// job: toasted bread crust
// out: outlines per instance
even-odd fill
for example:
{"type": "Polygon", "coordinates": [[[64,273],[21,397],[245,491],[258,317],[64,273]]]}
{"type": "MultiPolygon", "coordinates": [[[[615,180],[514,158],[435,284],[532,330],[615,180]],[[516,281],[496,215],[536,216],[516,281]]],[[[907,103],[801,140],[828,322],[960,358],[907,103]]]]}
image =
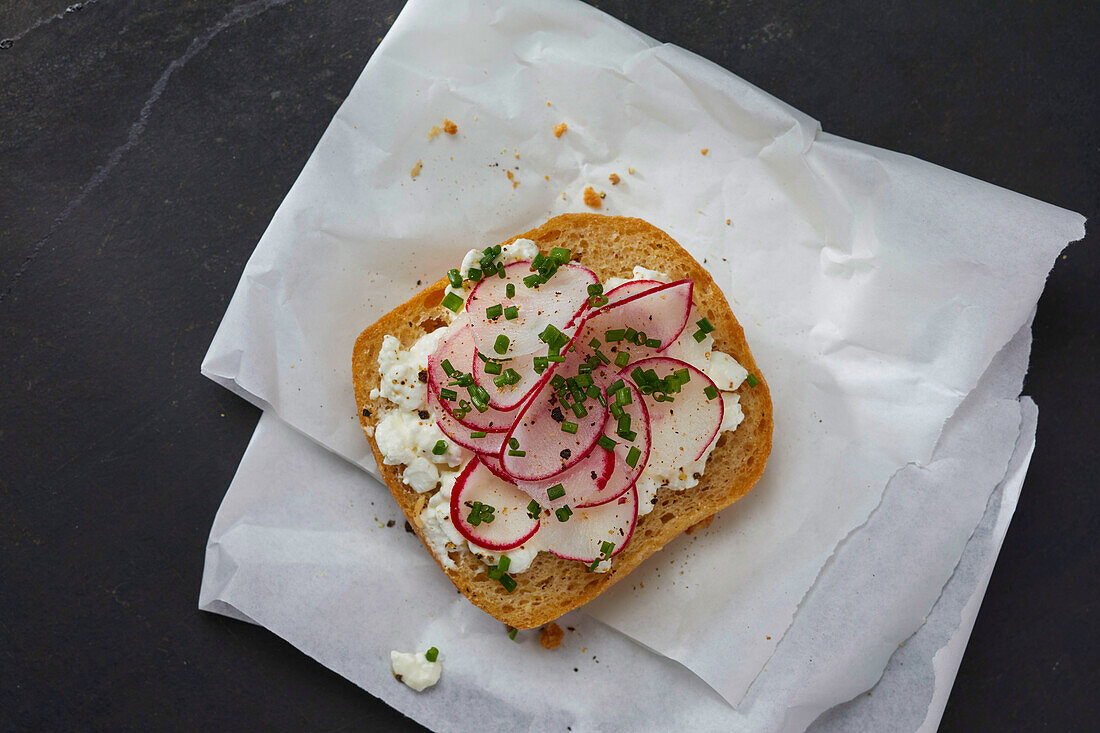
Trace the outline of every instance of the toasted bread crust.
{"type": "MultiPolygon", "coordinates": [[[[511,594],[486,575],[487,567],[465,548],[449,553],[457,568],[446,569],[438,557],[436,561],[460,591],[481,609],[507,624],[520,629],[537,627],[596,597],[685,530],[746,495],[762,475],[771,447],[773,423],[769,390],[726,299],[707,271],[666,233],[641,219],[587,214],[567,214],[553,218],[540,227],[507,240],[530,239],[544,252],[555,246],[571,248],[574,260],[593,270],[604,281],[613,276],[630,278],[635,264],[666,273],[674,279],[694,279],[694,305],[714,326],[715,348],[728,353],[761,381],[754,389],[743,383],[738,391],[745,418],[736,431],[723,433],[697,486],[684,491],[659,490],[652,511],[639,518],[631,543],[616,557],[608,573],[590,573],[582,563],[564,560],[542,551],[526,572],[515,576],[517,587],[511,594]]],[[[354,387],[361,420],[383,479],[418,536],[428,546],[419,516],[432,493],[418,494],[400,481],[402,466],[386,466],[372,434],[383,405],[368,396],[379,384],[378,356],[384,334],[393,335],[407,347],[422,334],[446,324],[439,307],[448,281],[441,279],[367,328],[357,338],[353,353],[354,387]]]]}

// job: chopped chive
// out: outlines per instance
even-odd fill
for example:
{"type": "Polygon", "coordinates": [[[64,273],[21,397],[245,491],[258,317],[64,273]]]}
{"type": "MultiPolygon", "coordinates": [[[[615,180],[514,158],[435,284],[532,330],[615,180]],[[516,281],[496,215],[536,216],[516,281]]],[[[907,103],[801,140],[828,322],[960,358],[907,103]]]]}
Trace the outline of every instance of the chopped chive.
{"type": "Polygon", "coordinates": [[[618,433],[618,435],[628,442],[633,442],[637,437],[637,433],[634,431],[627,431],[622,433],[618,433]]]}
{"type": "Polygon", "coordinates": [[[518,316],[518,306],[509,306],[504,308],[504,315],[506,320],[515,320],[518,316]]]}
{"type": "Polygon", "coordinates": [[[560,265],[569,262],[571,255],[571,249],[556,247],[551,250],[549,257],[560,265]]]}
{"type": "Polygon", "coordinates": [[[575,416],[579,419],[584,418],[588,413],[587,409],[581,403],[577,403],[572,406],[572,410],[575,416]]]}
{"type": "Polygon", "coordinates": [[[442,388],[440,391],[440,397],[445,400],[454,401],[457,397],[457,393],[453,390],[446,388],[442,388]]]}
{"type": "Polygon", "coordinates": [[[625,335],[625,329],[611,329],[606,331],[605,336],[605,340],[608,342],[614,342],[622,340],[625,335]]]}
{"type": "Polygon", "coordinates": [[[453,376],[457,371],[450,362],[446,359],[444,359],[441,364],[444,371],[448,376],[453,376]]]}
{"type": "Polygon", "coordinates": [[[660,348],[662,342],[659,339],[651,338],[646,340],[645,345],[651,348],[660,348]]]}
{"type": "Polygon", "coordinates": [[[599,307],[608,304],[608,298],[602,294],[598,296],[594,296],[589,298],[589,302],[590,306],[595,307],[599,307]]]}
{"type": "Polygon", "coordinates": [[[489,306],[486,310],[486,316],[491,320],[498,318],[503,314],[503,306],[499,304],[495,304],[497,305],[489,306]]]}
{"type": "Polygon", "coordinates": [[[610,358],[603,354],[601,350],[596,350],[595,355],[599,360],[605,364],[611,363],[610,358]]]}
{"type": "Polygon", "coordinates": [[[489,579],[499,580],[503,574],[503,571],[497,565],[493,565],[488,568],[487,575],[489,579]]]}
{"type": "Polygon", "coordinates": [[[590,398],[595,399],[602,395],[599,388],[594,384],[586,388],[586,395],[590,398]]]}
{"type": "Polygon", "coordinates": [[[589,342],[589,346],[594,349],[600,349],[601,343],[598,339],[594,338],[589,342]]]}
{"type": "Polygon", "coordinates": [[[715,330],[713,325],[709,321],[706,317],[696,322],[696,324],[700,330],[704,331],[705,333],[709,333],[715,330]]]}
{"type": "Polygon", "coordinates": [[[708,400],[713,400],[718,396],[718,392],[717,388],[713,385],[707,385],[704,389],[704,393],[708,400]]]}
{"type": "Polygon", "coordinates": [[[555,500],[565,495],[565,490],[563,484],[559,483],[547,489],[547,495],[550,500],[555,500]]]}
{"type": "Polygon", "coordinates": [[[509,627],[508,635],[511,640],[515,640],[519,629],[513,627],[509,627]]]}
{"type": "Polygon", "coordinates": [[[615,400],[615,404],[620,405],[632,404],[632,396],[629,389],[621,389],[616,393],[615,400]]]}
{"type": "Polygon", "coordinates": [[[746,378],[746,381],[750,387],[756,387],[760,383],[758,378],[753,374],[750,373],[746,378]]]}
{"type": "Polygon", "coordinates": [[[560,363],[565,361],[565,357],[558,355],[554,355],[546,357],[547,361],[550,362],[560,363]]]}
{"type": "Polygon", "coordinates": [[[494,377],[494,385],[499,388],[506,386],[508,386],[509,382],[508,378],[504,374],[494,377]]]}
{"type": "Polygon", "coordinates": [[[575,423],[566,421],[561,423],[561,431],[571,434],[576,434],[578,430],[578,425],[575,423]]]}
{"type": "Polygon", "coordinates": [[[443,299],[441,305],[451,311],[456,313],[463,307],[463,299],[458,296],[454,293],[448,293],[443,299]]]}
{"type": "Polygon", "coordinates": [[[456,289],[462,288],[463,279],[458,269],[452,269],[448,271],[447,276],[451,286],[456,289]]]}
{"type": "Polygon", "coordinates": [[[494,343],[494,351],[498,354],[504,354],[507,352],[510,340],[505,334],[499,334],[494,343]]]}
{"type": "Polygon", "coordinates": [[[438,657],[439,652],[437,648],[433,646],[425,653],[425,657],[428,662],[436,662],[438,657]]]}
{"type": "Polygon", "coordinates": [[[589,296],[600,296],[603,292],[603,285],[599,283],[587,285],[587,292],[589,296]]]}
{"type": "Polygon", "coordinates": [[[494,362],[490,361],[485,363],[485,369],[486,373],[495,375],[501,373],[503,368],[499,362],[494,362]]]}
{"type": "Polygon", "coordinates": [[[648,339],[646,332],[637,332],[631,341],[637,345],[645,345],[648,339]]]}
{"type": "Polygon", "coordinates": [[[514,283],[508,283],[506,286],[506,297],[511,298],[515,298],[515,287],[514,283]]]}
{"type": "Polygon", "coordinates": [[[500,584],[504,587],[506,591],[510,593],[515,590],[516,586],[516,581],[508,575],[506,574],[500,578],[500,584]]]}
{"type": "Polygon", "coordinates": [[[613,440],[605,435],[601,435],[598,441],[598,445],[606,450],[610,451],[613,450],[617,443],[613,440]]]}
{"type": "Polygon", "coordinates": [[[609,410],[613,416],[617,419],[621,418],[625,414],[622,406],[614,402],[609,405],[609,410]]]}
{"type": "Polygon", "coordinates": [[[555,511],[555,513],[559,522],[563,522],[567,521],[572,514],[572,510],[568,506],[564,506],[555,511]]]}
{"type": "Polygon", "coordinates": [[[533,360],[534,365],[534,369],[537,374],[542,374],[548,367],[548,357],[540,357],[536,356],[533,360]]]}
{"type": "Polygon", "coordinates": [[[448,446],[446,441],[442,440],[442,439],[437,441],[432,449],[433,455],[441,455],[447,452],[448,446]]]}
{"type": "Polygon", "coordinates": [[[484,438],[487,436],[487,432],[483,431],[474,431],[470,433],[470,438],[473,439],[484,438]]]}
{"type": "Polygon", "coordinates": [[[625,460],[631,468],[635,468],[642,452],[636,447],[632,446],[629,451],[625,460]]]}
{"type": "Polygon", "coordinates": [[[481,270],[477,268],[469,268],[467,276],[468,279],[476,282],[481,280],[483,274],[481,270]]]}
{"type": "Polygon", "coordinates": [[[534,519],[538,519],[541,509],[541,508],[537,501],[533,499],[527,506],[527,512],[530,518],[534,519]]]}
{"type": "Polygon", "coordinates": [[[606,557],[613,551],[615,546],[613,542],[607,541],[603,541],[601,544],[601,555],[606,557]]]}
{"type": "Polygon", "coordinates": [[[631,423],[631,418],[629,414],[624,414],[623,416],[617,419],[617,432],[629,432],[631,423]]]}
{"type": "Polygon", "coordinates": [[[540,275],[536,273],[523,278],[524,285],[528,288],[534,288],[542,283],[542,279],[540,275]]]}
{"type": "Polygon", "coordinates": [[[505,279],[506,275],[504,268],[498,265],[497,274],[500,279],[505,279]]]}
{"type": "Polygon", "coordinates": [[[531,263],[531,268],[533,271],[539,269],[543,264],[546,260],[546,256],[540,252],[536,254],[531,263]]]}
{"type": "Polygon", "coordinates": [[[689,369],[685,368],[681,368],[673,372],[672,376],[681,383],[685,383],[690,381],[690,373],[689,369]]]}
{"type": "Polygon", "coordinates": [[[509,447],[515,449],[519,447],[519,443],[517,439],[513,437],[508,439],[508,443],[509,447]]]}
{"type": "Polygon", "coordinates": [[[518,457],[526,457],[526,452],[522,450],[509,450],[508,453],[509,456],[518,457]]]}
{"type": "Polygon", "coordinates": [[[499,558],[497,566],[502,572],[506,572],[509,568],[510,564],[510,558],[506,555],[504,555],[499,558]]]}
{"type": "MultiPolygon", "coordinates": [[[[625,382],[621,379],[617,379],[608,389],[608,394],[612,394],[617,392],[625,387],[625,382]]],[[[640,371],[637,367],[634,371],[640,371]]]]}
{"type": "Polygon", "coordinates": [[[698,342],[701,342],[705,339],[707,334],[703,330],[698,330],[693,334],[693,338],[698,342]]]}
{"type": "Polygon", "coordinates": [[[600,563],[602,559],[598,557],[589,565],[588,569],[590,572],[594,572],[600,563]]]}
{"type": "Polygon", "coordinates": [[[627,327],[624,332],[623,339],[629,341],[633,341],[637,334],[637,331],[631,327],[627,327]]]}
{"type": "Polygon", "coordinates": [[[622,368],[628,365],[630,360],[630,356],[627,352],[623,351],[617,354],[614,360],[615,366],[622,368]]]}

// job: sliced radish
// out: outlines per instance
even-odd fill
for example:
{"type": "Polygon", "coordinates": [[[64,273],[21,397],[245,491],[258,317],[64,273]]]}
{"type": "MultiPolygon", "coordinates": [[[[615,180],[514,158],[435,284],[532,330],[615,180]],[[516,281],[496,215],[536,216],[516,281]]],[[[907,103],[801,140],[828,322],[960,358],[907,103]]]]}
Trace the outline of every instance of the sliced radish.
{"type": "Polygon", "coordinates": [[[572,264],[561,265],[546,283],[530,288],[522,280],[532,274],[530,261],[518,261],[505,266],[503,278],[495,276],[485,278],[476,285],[466,300],[465,308],[469,316],[477,348],[486,355],[495,358],[508,358],[546,351],[546,345],[538,337],[549,324],[564,332],[588,306],[588,286],[598,282],[596,275],[585,267],[572,264]],[[490,319],[487,309],[516,307],[517,317],[510,320],[503,315],[490,319]],[[502,353],[495,348],[501,335],[507,338],[507,345],[502,353]],[[507,285],[514,285],[514,297],[507,297],[507,285]]]}
{"type": "Polygon", "coordinates": [[[430,388],[428,394],[428,404],[431,411],[441,432],[457,444],[472,451],[479,453],[498,454],[504,443],[505,432],[487,432],[484,438],[472,438],[471,433],[478,432],[468,426],[462,424],[441,406],[438,398],[430,388]]]}
{"type": "Polygon", "coordinates": [[[661,283],[654,287],[602,307],[587,318],[584,324],[585,332],[580,341],[587,344],[593,337],[605,342],[607,331],[631,328],[648,339],[655,339],[661,343],[654,347],[631,342],[625,339],[604,343],[602,347],[605,353],[613,358],[620,352],[628,352],[632,361],[655,355],[665,350],[680,336],[689,320],[692,304],[693,281],[682,280],[671,283],[661,283]]]}
{"type": "Polygon", "coordinates": [[[610,478],[604,487],[597,492],[596,496],[578,505],[583,506],[598,506],[621,496],[634,487],[639,477],[647,464],[651,448],[651,434],[649,413],[644,400],[637,388],[627,377],[623,380],[631,391],[632,401],[626,405],[622,405],[624,413],[631,416],[630,429],[638,435],[633,441],[627,441],[616,434],[617,419],[609,412],[604,434],[617,442],[614,450],[614,467],[610,478]],[[638,454],[632,467],[628,461],[631,448],[638,448],[638,454]]]}
{"type": "MultiPolygon", "coordinates": [[[[505,472],[501,463],[499,454],[500,448],[498,447],[495,453],[485,453],[477,452],[477,457],[485,466],[489,470],[495,475],[510,484],[514,484],[513,479],[505,472]]],[[[501,443],[503,446],[503,437],[501,434],[501,443]]]]}
{"type": "Polygon", "coordinates": [[[559,521],[556,513],[542,514],[540,534],[547,540],[546,548],[557,557],[589,563],[604,557],[601,553],[603,542],[610,542],[615,546],[605,557],[610,558],[621,552],[631,538],[637,519],[637,493],[634,488],[616,500],[591,508],[575,508],[566,521],[559,521]]]}
{"type": "Polygon", "coordinates": [[[494,475],[475,457],[467,466],[457,480],[450,499],[451,520],[465,538],[481,547],[496,551],[511,549],[522,544],[533,536],[540,528],[539,519],[529,516],[527,509],[531,497],[494,475]],[[470,516],[474,508],[474,501],[493,508],[492,520],[472,524],[470,516]]]}
{"type": "Polygon", "coordinates": [[[593,503],[598,497],[602,498],[602,491],[612,475],[615,464],[614,453],[598,449],[590,452],[590,455],[566,471],[550,478],[535,482],[517,482],[516,486],[546,508],[555,509],[563,505],[578,506],[593,503]],[[549,493],[550,489],[560,485],[564,494],[551,500],[549,493]]]}
{"type": "MultiPolygon", "coordinates": [[[[575,350],[566,352],[566,360],[560,364],[556,372],[520,410],[514,424],[508,432],[501,457],[504,470],[518,481],[532,482],[550,478],[567,470],[588,456],[600,438],[607,415],[607,407],[594,398],[585,401],[586,414],[579,417],[570,409],[564,408],[559,402],[555,384],[557,377],[565,379],[575,377],[588,354],[584,350],[585,345],[574,339],[575,350]],[[567,422],[577,427],[572,434],[562,428],[567,422]],[[514,449],[525,455],[512,455],[514,449]]],[[[601,371],[592,375],[597,388],[605,388],[601,371]]]]}
{"type": "Polygon", "coordinates": [[[608,291],[604,295],[609,299],[601,308],[609,308],[617,303],[635,295],[649,291],[666,283],[656,280],[630,280],[608,291]]]}
{"type": "Polygon", "coordinates": [[[673,398],[672,402],[658,402],[651,396],[645,397],[650,419],[651,447],[648,464],[660,473],[667,475],[682,469],[702,456],[719,433],[724,411],[722,399],[713,382],[703,372],[683,361],[666,357],[655,357],[632,364],[621,372],[625,380],[630,378],[629,373],[636,368],[655,371],[658,378],[664,378],[680,369],[689,369],[690,379],[673,398]],[[705,392],[707,387],[712,387],[715,397],[709,400],[705,392]]]}
{"type": "Polygon", "coordinates": [[[511,369],[520,375],[520,380],[512,385],[497,386],[495,379],[499,375],[489,374],[486,370],[486,362],[475,355],[473,362],[473,374],[475,382],[489,393],[489,406],[501,411],[510,411],[520,406],[553,372],[553,368],[548,368],[541,374],[536,372],[534,366],[534,354],[527,354],[501,362],[493,362],[501,365],[503,374],[504,370],[511,369]]]}
{"type": "Polygon", "coordinates": [[[428,361],[428,391],[436,396],[439,404],[455,421],[473,431],[484,431],[492,433],[501,433],[507,431],[514,419],[515,415],[489,407],[483,411],[479,411],[472,406],[461,417],[455,412],[462,400],[469,402],[469,394],[466,388],[451,384],[456,378],[448,375],[443,364],[444,360],[457,372],[469,373],[475,360],[473,331],[468,324],[458,330],[439,345],[428,361]],[[452,401],[441,398],[441,391],[444,387],[457,393],[458,399],[452,401]]]}

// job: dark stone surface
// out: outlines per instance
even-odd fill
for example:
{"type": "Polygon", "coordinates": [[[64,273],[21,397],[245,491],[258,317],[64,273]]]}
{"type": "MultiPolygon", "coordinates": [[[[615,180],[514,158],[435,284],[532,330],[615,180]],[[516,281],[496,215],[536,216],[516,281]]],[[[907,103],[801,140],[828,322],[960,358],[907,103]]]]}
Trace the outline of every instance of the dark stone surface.
{"type": "MultiPolygon", "coordinates": [[[[401,7],[399,0],[271,2],[94,0],[67,13],[65,2],[0,1],[0,76],[0,469],[0,729],[413,728],[419,727],[262,629],[196,611],[203,548],[212,519],[258,417],[258,411],[198,375],[198,366],[251,250],[340,102],[401,7]]],[[[596,5],[647,33],[700,53],[814,116],[831,132],[908,153],[1092,216],[1100,189],[1095,3],[827,3],[790,0],[692,3],[621,0],[596,5]]],[[[1095,619],[1099,581],[1095,537],[1100,525],[1096,468],[1100,383],[1097,288],[1100,254],[1093,234],[1057,262],[1040,303],[1027,391],[1041,405],[1040,439],[1024,491],[943,720],[943,730],[1080,730],[1095,722],[1092,683],[1100,666],[1095,619]]]]}

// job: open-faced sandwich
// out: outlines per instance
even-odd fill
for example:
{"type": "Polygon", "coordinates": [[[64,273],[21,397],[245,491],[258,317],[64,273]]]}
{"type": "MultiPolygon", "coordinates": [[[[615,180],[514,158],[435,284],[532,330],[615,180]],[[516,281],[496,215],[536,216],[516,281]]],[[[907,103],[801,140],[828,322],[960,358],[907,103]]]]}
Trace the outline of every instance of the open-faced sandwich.
{"type": "Polygon", "coordinates": [[[771,447],[772,411],[769,391],[726,299],[704,268],[664,232],[639,219],[585,214],[562,215],[505,243],[469,252],[458,268],[363,331],[353,349],[353,374],[360,419],[384,479],[411,526],[459,590],[490,615],[518,629],[539,626],[594,598],[679,534],[745,495],[761,476],[771,447]]]}

